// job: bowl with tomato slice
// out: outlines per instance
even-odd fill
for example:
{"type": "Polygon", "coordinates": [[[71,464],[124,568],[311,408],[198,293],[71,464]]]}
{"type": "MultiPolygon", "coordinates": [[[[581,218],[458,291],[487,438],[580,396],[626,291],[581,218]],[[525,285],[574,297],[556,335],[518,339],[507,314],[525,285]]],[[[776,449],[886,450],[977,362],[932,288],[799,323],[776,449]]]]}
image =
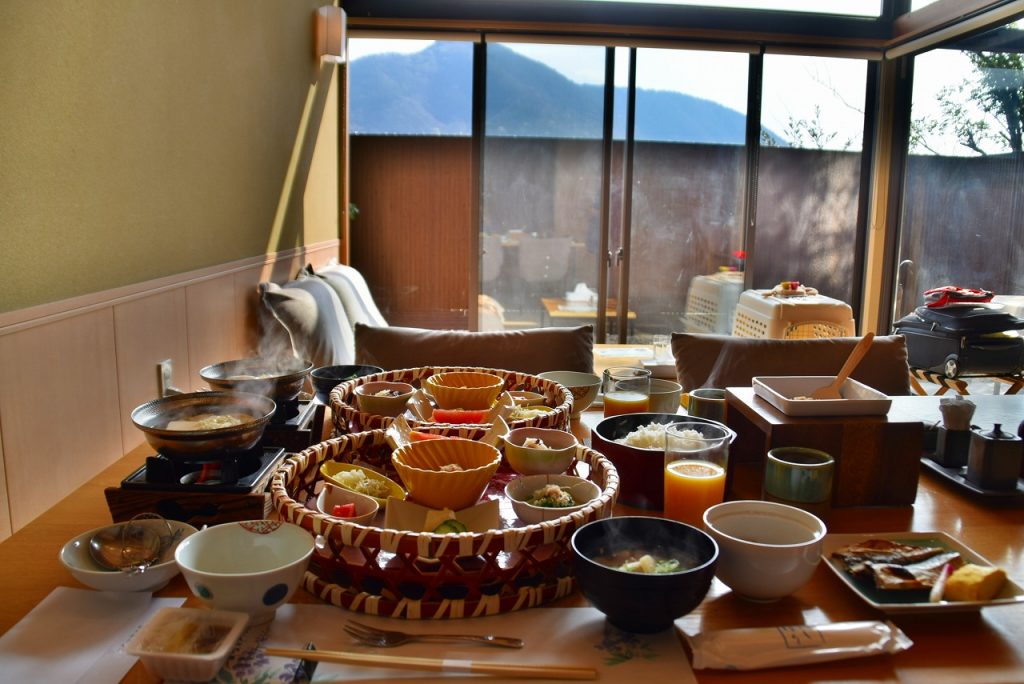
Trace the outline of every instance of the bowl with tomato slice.
{"type": "Polygon", "coordinates": [[[319,512],[325,515],[352,523],[366,525],[371,523],[380,509],[378,502],[373,498],[354,491],[327,483],[320,492],[316,501],[316,505],[319,512]]]}

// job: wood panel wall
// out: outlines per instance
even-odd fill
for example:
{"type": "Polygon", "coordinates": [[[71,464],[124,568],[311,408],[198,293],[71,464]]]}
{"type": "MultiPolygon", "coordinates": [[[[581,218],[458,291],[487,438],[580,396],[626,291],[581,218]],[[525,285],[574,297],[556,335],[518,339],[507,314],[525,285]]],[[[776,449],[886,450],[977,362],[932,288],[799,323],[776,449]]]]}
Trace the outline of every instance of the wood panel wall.
{"type": "Polygon", "coordinates": [[[360,211],[350,228],[350,263],[362,272],[383,314],[392,325],[460,329],[467,328],[471,285],[467,274],[476,257],[469,239],[474,229],[471,215],[472,197],[472,154],[470,138],[355,136],[351,138],[351,198],[360,211]]]}
{"type": "Polygon", "coordinates": [[[255,355],[258,341],[257,284],[264,279],[283,283],[307,262],[320,267],[338,253],[337,239],[285,252],[234,262],[203,270],[0,315],[0,541],[145,440],[131,422],[129,413],[137,406],[158,396],[157,363],[170,358],[174,369],[172,381],[177,388],[190,391],[206,388],[197,371],[207,364],[255,355]]]}

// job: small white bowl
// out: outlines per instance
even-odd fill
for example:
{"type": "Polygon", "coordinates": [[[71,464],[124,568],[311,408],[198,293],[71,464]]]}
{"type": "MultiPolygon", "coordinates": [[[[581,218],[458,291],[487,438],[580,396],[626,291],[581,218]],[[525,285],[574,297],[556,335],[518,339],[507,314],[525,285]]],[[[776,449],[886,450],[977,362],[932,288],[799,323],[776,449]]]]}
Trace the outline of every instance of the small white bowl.
{"type": "Polygon", "coordinates": [[[288,600],[299,585],[314,549],[314,535],[294,523],[264,520],[223,523],[197,532],[178,545],[175,558],[192,593],[213,609],[244,612],[250,615],[250,625],[261,624],[272,619],[277,608],[288,600]]]}
{"type": "Polygon", "coordinates": [[[529,427],[512,429],[501,439],[504,443],[504,454],[510,466],[517,472],[524,475],[543,474],[560,474],[565,472],[576,457],[578,442],[574,435],[563,430],[529,427]],[[525,441],[531,438],[541,440],[548,448],[536,448],[524,446],[525,441]]]}
{"type": "Polygon", "coordinates": [[[649,411],[653,413],[679,413],[682,385],[676,382],[664,379],[652,378],[650,384],[649,411]]]}
{"type": "Polygon", "coordinates": [[[135,520],[132,524],[144,524],[152,527],[162,536],[180,534],[179,539],[163,552],[159,562],[149,567],[143,572],[134,574],[102,568],[92,558],[89,551],[89,541],[96,532],[111,526],[120,527],[129,523],[115,523],[83,532],[66,543],[60,551],[60,559],[63,564],[79,582],[99,591],[137,592],[154,592],[164,587],[180,571],[174,559],[175,548],[183,540],[198,531],[187,523],[171,520],[147,520],[135,520]]]}
{"type": "Polygon", "coordinates": [[[125,646],[125,652],[139,657],[148,671],[163,680],[205,682],[215,678],[249,621],[246,613],[181,607],[165,607],[158,610],[130,640],[125,646]]]}
{"type": "Polygon", "coordinates": [[[357,524],[366,525],[373,520],[380,508],[378,502],[373,498],[348,489],[326,484],[317,497],[316,505],[319,512],[334,519],[357,524]],[[335,505],[343,505],[349,503],[355,504],[355,515],[347,518],[335,518],[331,512],[335,505]]]}
{"type": "Polygon", "coordinates": [[[708,508],[703,515],[704,529],[718,542],[720,553],[715,575],[740,596],[756,601],[776,601],[795,592],[809,580],[820,560],[823,542],[827,531],[825,523],[811,513],[788,505],[758,500],[739,500],[725,502],[708,508]]]}
{"type": "Polygon", "coordinates": [[[592,404],[598,395],[602,380],[600,376],[594,374],[575,371],[550,371],[539,373],[538,377],[564,385],[571,393],[573,397],[573,405],[571,417],[576,418],[592,404]]]}
{"type": "Polygon", "coordinates": [[[505,487],[506,496],[510,499],[514,511],[519,519],[528,524],[533,524],[556,519],[582,509],[595,500],[602,492],[595,483],[580,477],[567,475],[527,475],[512,480],[505,487]],[[557,485],[563,489],[568,489],[577,505],[569,507],[547,507],[528,504],[527,500],[538,490],[548,484],[557,485]]]}

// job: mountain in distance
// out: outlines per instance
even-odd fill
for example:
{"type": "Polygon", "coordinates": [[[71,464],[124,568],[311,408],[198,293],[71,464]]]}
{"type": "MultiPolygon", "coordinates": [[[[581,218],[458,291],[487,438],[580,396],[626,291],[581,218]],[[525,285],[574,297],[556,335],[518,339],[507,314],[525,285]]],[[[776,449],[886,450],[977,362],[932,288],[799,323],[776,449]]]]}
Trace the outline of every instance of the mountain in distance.
{"type": "MultiPolygon", "coordinates": [[[[349,124],[352,135],[471,135],[472,50],[468,43],[437,43],[419,52],[410,54],[383,53],[365,56],[351,63],[349,73],[349,124]]],[[[585,138],[601,139],[602,129],[603,87],[576,83],[549,67],[496,43],[488,45],[487,111],[486,134],[502,136],[585,138]]],[[[715,102],[677,92],[637,89],[635,139],[644,140],[729,144],[741,145],[745,142],[745,115],[715,102]]],[[[626,89],[615,89],[616,137],[625,137],[626,89]]]]}

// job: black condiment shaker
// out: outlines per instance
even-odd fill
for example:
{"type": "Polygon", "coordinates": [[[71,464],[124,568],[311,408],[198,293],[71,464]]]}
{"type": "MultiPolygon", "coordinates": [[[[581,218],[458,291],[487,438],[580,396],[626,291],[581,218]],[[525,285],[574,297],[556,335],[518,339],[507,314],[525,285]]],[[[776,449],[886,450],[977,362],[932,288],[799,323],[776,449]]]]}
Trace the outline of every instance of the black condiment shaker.
{"type": "Polygon", "coordinates": [[[1024,439],[1009,432],[1001,431],[1001,424],[995,424],[990,432],[972,431],[970,449],[967,466],[966,479],[982,488],[996,490],[1015,489],[1021,470],[1021,462],[1024,455],[1024,439]]]}

